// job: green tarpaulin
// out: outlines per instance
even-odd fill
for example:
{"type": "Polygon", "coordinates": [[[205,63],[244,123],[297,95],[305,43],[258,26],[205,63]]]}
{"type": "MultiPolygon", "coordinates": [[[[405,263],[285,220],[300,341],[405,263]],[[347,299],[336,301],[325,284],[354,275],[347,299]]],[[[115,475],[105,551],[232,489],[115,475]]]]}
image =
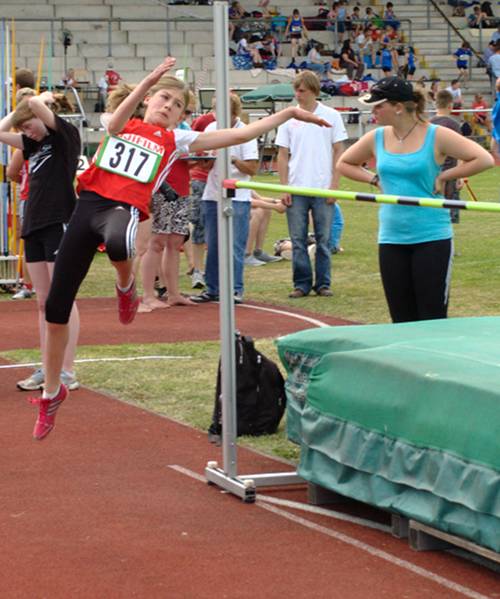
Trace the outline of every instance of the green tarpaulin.
{"type": "Polygon", "coordinates": [[[288,417],[289,436],[301,445],[300,476],[341,493],[397,512],[500,552],[500,318],[471,318],[388,325],[337,327],[307,331],[281,338],[278,342],[280,356],[288,372],[287,391],[290,410],[288,417]]]}

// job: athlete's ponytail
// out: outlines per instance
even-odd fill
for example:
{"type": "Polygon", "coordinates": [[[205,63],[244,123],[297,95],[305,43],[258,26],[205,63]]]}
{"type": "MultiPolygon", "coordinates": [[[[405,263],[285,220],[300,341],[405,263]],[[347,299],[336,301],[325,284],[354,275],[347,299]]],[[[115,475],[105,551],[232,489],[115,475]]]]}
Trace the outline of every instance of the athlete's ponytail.
{"type": "MultiPolygon", "coordinates": [[[[111,113],[115,112],[119,105],[129,96],[136,86],[123,83],[121,83],[118,87],[109,94],[106,104],[105,111],[107,113],[111,113]]],[[[145,106],[142,101],[141,101],[136,108],[131,118],[138,118],[143,119],[145,111],[145,106]]]]}

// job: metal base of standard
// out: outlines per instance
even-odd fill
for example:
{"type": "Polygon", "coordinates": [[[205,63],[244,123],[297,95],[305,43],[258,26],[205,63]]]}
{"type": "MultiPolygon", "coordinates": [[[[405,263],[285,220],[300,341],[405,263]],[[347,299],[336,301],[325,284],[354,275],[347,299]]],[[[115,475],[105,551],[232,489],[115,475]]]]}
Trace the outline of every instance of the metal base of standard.
{"type": "Polygon", "coordinates": [[[214,484],[239,497],[246,503],[251,503],[255,502],[256,496],[256,489],[260,487],[264,487],[288,485],[303,483],[303,479],[294,472],[272,473],[248,475],[242,475],[235,477],[230,477],[222,470],[218,466],[217,462],[210,461],[205,469],[205,475],[208,483],[214,484]]]}

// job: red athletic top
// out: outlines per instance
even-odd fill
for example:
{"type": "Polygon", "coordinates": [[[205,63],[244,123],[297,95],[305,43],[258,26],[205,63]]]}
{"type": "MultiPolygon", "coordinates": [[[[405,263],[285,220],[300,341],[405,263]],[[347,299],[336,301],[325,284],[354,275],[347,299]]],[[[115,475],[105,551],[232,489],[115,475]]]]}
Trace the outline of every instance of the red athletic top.
{"type": "Polygon", "coordinates": [[[152,194],[166,177],[170,170],[177,156],[175,138],[174,133],[158,126],[143,122],[141,119],[131,119],[126,124],[121,133],[117,136],[163,155],[162,156],[159,168],[153,181],[149,183],[142,183],[121,175],[104,170],[96,166],[95,161],[101,146],[95,154],[89,167],[78,178],[77,193],[84,191],[90,191],[96,193],[105,198],[130,204],[139,209],[145,219],[149,216],[149,206],[152,194]]]}
{"type": "Polygon", "coordinates": [[[173,163],[172,167],[167,176],[166,181],[180,197],[190,196],[190,182],[188,161],[184,160],[177,160],[173,163]]]}
{"type": "MultiPolygon", "coordinates": [[[[212,122],[216,120],[213,112],[209,112],[200,116],[193,120],[191,126],[192,130],[201,132],[212,122]]],[[[207,180],[208,174],[212,167],[213,166],[203,167],[199,164],[195,164],[195,166],[191,168],[190,173],[191,179],[206,182],[207,180]]],[[[203,153],[200,153],[201,156],[203,153]]]]}

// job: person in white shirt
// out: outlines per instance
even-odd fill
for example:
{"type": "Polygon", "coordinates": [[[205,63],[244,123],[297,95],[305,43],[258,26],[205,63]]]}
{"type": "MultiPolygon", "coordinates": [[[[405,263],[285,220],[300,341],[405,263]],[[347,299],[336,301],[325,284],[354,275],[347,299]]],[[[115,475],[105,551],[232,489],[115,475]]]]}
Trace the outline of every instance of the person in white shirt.
{"type": "MultiPolygon", "coordinates": [[[[217,169],[217,159],[209,174],[202,198],[202,212],[204,221],[207,250],[205,268],[205,276],[206,290],[200,294],[190,298],[197,303],[218,301],[219,297],[218,240],[217,219],[217,191],[220,184],[217,169]]],[[[249,232],[251,205],[251,191],[246,189],[237,189],[232,202],[233,214],[233,252],[234,274],[234,295],[235,303],[242,303],[244,288],[243,274],[246,245],[249,232]]],[[[257,139],[235,146],[230,147],[231,167],[230,178],[244,181],[248,181],[258,172],[258,150],[257,139]]],[[[230,93],[231,127],[238,128],[246,126],[240,119],[241,111],[241,104],[238,94],[230,93]]],[[[205,132],[217,129],[217,122],[213,122],[206,127],[205,132]]]]}
{"type": "Polygon", "coordinates": [[[458,110],[462,108],[462,92],[460,86],[460,82],[457,78],[451,81],[451,85],[445,89],[450,92],[453,98],[453,109],[458,110]]]}
{"type": "MultiPolygon", "coordinates": [[[[320,92],[320,84],[317,76],[312,71],[303,71],[292,81],[299,107],[320,116],[330,123],[331,127],[318,131],[293,119],[279,127],[276,139],[278,149],[278,170],[281,184],[329,189],[337,189],[339,178],[335,166],[343,150],[343,141],[348,137],[340,114],[334,109],[326,106],[316,99],[320,92]]],[[[318,296],[332,296],[330,271],[331,263],[329,244],[330,231],[333,212],[333,201],[329,199],[297,195],[283,194],[282,201],[287,208],[287,217],[289,232],[293,248],[293,291],[289,294],[289,298],[299,298],[307,296],[313,288],[318,296]],[[310,258],[307,249],[308,226],[310,214],[312,218],[316,245],[315,272],[314,281],[310,258]]]]}
{"type": "Polygon", "coordinates": [[[488,66],[491,72],[493,79],[497,79],[500,75],[500,41],[497,41],[494,48],[495,52],[488,60],[488,66]]]}

